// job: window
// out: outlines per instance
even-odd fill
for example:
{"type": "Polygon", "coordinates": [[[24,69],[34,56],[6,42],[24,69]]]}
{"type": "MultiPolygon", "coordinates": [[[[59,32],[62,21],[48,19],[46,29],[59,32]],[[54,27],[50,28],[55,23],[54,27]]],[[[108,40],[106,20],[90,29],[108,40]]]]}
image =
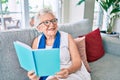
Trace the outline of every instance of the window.
{"type": "Polygon", "coordinates": [[[21,15],[21,5],[20,7],[21,3],[20,5],[20,0],[1,0],[0,5],[0,29],[4,29],[19,28],[20,27],[21,15]]]}
{"type": "Polygon", "coordinates": [[[23,28],[25,28],[30,27],[30,23],[31,19],[33,19],[35,15],[40,9],[49,7],[50,8],[54,11],[59,21],[60,21],[60,17],[61,11],[60,11],[61,6],[59,5],[61,5],[60,1],[62,0],[1,0],[0,3],[0,29],[6,30],[7,29],[23,28]]]}
{"type": "Polygon", "coordinates": [[[33,19],[35,15],[40,9],[44,8],[48,8],[52,9],[58,19],[59,23],[60,21],[60,16],[61,10],[60,12],[61,8],[60,10],[61,6],[60,8],[61,3],[59,2],[62,0],[29,0],[29,11],[30,17],[29,15],[30,21],[29,19],[30,23],[30,26],[34,26],[34,24],[32,23],[34,23],[33,19]]]}

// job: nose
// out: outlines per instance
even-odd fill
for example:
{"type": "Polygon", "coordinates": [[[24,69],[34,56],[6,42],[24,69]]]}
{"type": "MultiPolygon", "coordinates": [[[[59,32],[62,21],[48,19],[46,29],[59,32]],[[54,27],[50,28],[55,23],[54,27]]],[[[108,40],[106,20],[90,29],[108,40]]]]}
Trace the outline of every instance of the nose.
{"type": "Polygon", "coordinates": [[[55,27],[54,23],[52,22],[51,21],[49,26],[51,27],[55,27]]]}

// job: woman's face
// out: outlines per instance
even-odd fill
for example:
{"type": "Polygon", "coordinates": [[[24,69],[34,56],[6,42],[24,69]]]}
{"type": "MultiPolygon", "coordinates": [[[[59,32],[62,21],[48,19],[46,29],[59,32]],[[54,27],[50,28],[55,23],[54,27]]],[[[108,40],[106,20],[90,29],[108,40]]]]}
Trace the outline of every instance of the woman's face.
{"type": "Polygon", "coordinates": [[[37,28],[39,28],[37,29],[41,31],[47,36],[55,36],[57,31],[57,27],[58,29],[57,24],[57,20],[54,15],[50,13],[47,13],[40,16],[40,22],[41,22],[37,28]]]}

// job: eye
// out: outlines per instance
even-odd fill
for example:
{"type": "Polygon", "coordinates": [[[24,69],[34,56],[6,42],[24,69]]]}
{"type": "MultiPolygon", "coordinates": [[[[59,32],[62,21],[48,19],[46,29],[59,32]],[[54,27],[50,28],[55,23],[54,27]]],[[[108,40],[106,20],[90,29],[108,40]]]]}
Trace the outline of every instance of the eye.
{"type": "Polygon", "coordinates": [[[57,21],[57,19],[53,19],[52,22],[56,23],[57,21]]]}
{"type": "Polygon", "coordinates": [[[47,25],[49,24],[49,21],[45,21],[44,24],[47,25]]]}

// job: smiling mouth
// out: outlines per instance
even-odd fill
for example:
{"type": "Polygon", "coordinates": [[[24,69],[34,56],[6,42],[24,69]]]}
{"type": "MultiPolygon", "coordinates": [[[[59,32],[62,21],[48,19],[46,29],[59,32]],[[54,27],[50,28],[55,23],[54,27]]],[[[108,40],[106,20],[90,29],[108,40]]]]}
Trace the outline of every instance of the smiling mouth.
{"type": "Polygon", "coordinates": [[[48,29],[48,31],[52,31],[56,29],[57,28],[50,28],[52,29],[48,29]]]}

